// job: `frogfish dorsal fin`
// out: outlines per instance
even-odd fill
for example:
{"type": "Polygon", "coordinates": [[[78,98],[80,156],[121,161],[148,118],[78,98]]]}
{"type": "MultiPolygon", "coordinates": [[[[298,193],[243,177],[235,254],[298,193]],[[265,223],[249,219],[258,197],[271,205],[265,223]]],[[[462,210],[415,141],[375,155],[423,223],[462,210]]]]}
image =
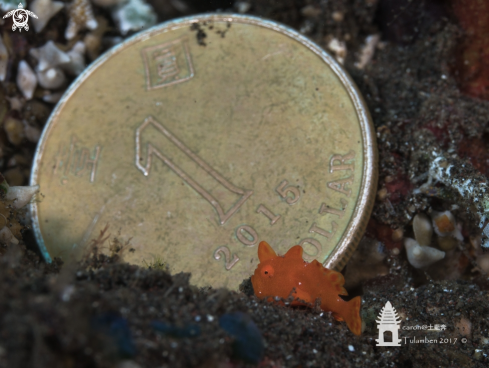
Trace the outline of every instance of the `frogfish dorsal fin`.
{"type": "Polygon", "coordinates": [[[285,255],[286,257],[291,258],[298,258],[302,260],[303,249],[300,245],[296,245],[289,249],[285,255]]]}
{"type": "Polygon", "coordinates": [[[258,255],[260,262],[263,262],[267,260],[273,258],[278,256],[275,252],[267,242],[263,241],[261,241],[258,248],[258,255]]]}
{"type": "Polygon", "coordinates": [[[329,282],[334,288],[338,295],[348,295],[347,291],[346,290],[343,286],[345,282],[344,276],[340,273],[326,268],[320,263],[316,260],[314,260],[310,263],[313,264],[320,269],[321,267],[326,278],[329,282]]]}

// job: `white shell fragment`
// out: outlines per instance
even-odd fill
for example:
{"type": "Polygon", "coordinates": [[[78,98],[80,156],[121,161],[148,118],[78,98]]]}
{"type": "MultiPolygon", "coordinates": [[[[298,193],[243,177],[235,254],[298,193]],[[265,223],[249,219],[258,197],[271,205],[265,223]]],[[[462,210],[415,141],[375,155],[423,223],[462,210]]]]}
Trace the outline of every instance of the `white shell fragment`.
{"type": "Polygon", "coordinates": [[[88,0],[74,0],[71,4],[69,8],[69,22],[67,28],[65,32],[65,38],[69,40],[73,39],[81,29],[88,29],[93,30],[97,28],[98,24],[94,17],[92,7],[88,0]]]}
{"type": "Polygon", "coordinates": [[[20,89],[26,99],[28,100],[32,99],[35,90],[37,85],[37,79],[35,74],[26,61],[22,60],[19,62],[18,69],[17,78],[16,80],[18,88],[20,89]]]}
{"type": "Polygon", "coordinates": [[[150,5],[141,0],[129,0],[122,3],[113,10],[112,15],[114,20],[118,25],[120,32],[124,35],[131,31],[139,31],[144,28],[148,28],[156,24],[157,18],[156,14],[150,5]]]}
{"type": "Polygon", "coordinates": [[[370,62],[374,55],[376,47],[380,40],[380,34],[375,34],[367,37],[365,43],[361,49],[360,54],[359,60],[354,65],[359,69],[363,69],[370,62]]]}
{"type": "Polygon", "coordinates": [[[10,229],[6,226],[4,226],[0,231],[0,242],[6,244],[12,243],[14,244],[18,244],[19,242],[12,233],[10,229]]]}
{"type": "Polygon", "coordinates": [[[86,47],[82,41],[78,41],[73,47],[67,54],[69,56],[70,60],[68,63],[61,65],[61,68],[69,74],[74,76],[78,76],[86,67],[84,53],[85,55],[86,47]]]}
{"type": "Polygon", "coordinates": [[[419,245],[417,241],[413,239],[409,238],[405,238],[404,244],[406,249],[407,255],[408,260],[411,265],[416,268],[421,268],[426,267],[444,258],[446,253],[444,252],[432,247],[419,245]]]}
{"type": "Polygon", "coordinates": [[[423,246],[430,246],[433,230],[430,220],[427,215],[423,214],[418,214],[414,217],[413,224],[413,229],[416,241],[423,246]]]}
{"type": "Polygon", "coordinates": [[[39,18],[32,18],[32,22],[34,26],[36,33],[41,32],[52,17],[57,13],[64,7],[64,3],[56,1],[48,0],[34,0],[30,6],[30,10],[36,14],[39,18]]]}
{"type": "Polygon", "coordinates": [[[463,236],[459,228],[453,215],[450,211],[438,212],[433,211],[431,215],[432,216],[434,231],[440,236],[451,236],[463,242],[463,236]]]}
{"type": "Polygon", "coordinates": [[[48,41],[43,47],[35,48],[30,50],[30,54],[38,60],[38,64],[36,69],[41,72],[46,70],[60,65],[71,61],[69,55],[62,51],[55,45],[53,41],[48,41]]]}
{"type": "Polygon", "coordinates": [[[4,81],[6,76],[7,69],[8,63],[8,52],[6,46],[4,45],[2,37],[0,35],[0,81],[4,81]]]}
{"type": "Polygon", "coordinates": [[[328,44],[327,46],[329,50],[333,52],[336,60],[341,64],[343,64],[345,60],[347,53],[346,43],[335,38],[333,38],[328,44]]]}
{"type": "Polygon", "coordinates": [[[33,186],[11,186],[8,191],[6,195],[6,200],[14,200],[13,206],[18,209],[23,207],[30,202],[32,198],[40,189],[39,185],[35,185],[33,186]]]}
{"type": "Polygon", "coordinates": [[[60,87],[66,82],[66,78],[62,70],[58,67],[54,67],[43,71],[37,71],[37,75],[40,85],[45,88],[50,89],[55,89],[60,87]]]}

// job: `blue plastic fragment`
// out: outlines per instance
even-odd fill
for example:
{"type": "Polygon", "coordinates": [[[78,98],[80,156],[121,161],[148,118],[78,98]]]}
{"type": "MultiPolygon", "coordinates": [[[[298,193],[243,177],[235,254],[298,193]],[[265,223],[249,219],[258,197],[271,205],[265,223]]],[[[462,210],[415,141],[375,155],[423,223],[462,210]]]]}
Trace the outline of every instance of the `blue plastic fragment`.
{"type": "Polygon", "coordinates": [[[132,357],[136,355],[136,349],[132,339],[132,335],[126,319],[114,313],[107,313],[93,318],[92,323],[95,329],[105,334],[113,340],[118,350],[118,353],[123,357],[132,357]]]}
{"type": "Polygon", "coordinates": [[[256,364],[260,362],[264,353],[264,342],[260,331],[249,315],[241,312],[234,312],[222,315],[219,319],[220,326],[230,335],[234,337],[233,350],[235,357],[247,362],[256,364]]]}
{"type": "Polygon", "coordinates": [[[158,321],[151,321],[151,327],[158,332],[178,338],[193,337],[199,336],[201,334],[201,330],[199,325],[189,324],[182,327],[175,326],[175,325],[162,322],[158,321]]]}

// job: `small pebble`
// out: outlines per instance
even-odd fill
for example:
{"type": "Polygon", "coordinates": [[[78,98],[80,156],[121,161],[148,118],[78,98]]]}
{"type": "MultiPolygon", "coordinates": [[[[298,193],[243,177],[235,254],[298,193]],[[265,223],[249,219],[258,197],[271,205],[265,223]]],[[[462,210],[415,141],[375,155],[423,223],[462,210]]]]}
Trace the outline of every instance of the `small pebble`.
{"type": "Polygon", "coordinates": [[[4,130],[6,133],[9,141],[14,145],[18,145],[23,141],[24,137],[24,126],[22,122],[12,117],[7,117],[3,124],[4,130]]]}
{"type": "Polygon", "coordinates": [[[416,268],[421,268],[426,267],[444,258],[445,256],[445,252],[439,250],[428,246],[423,246],[419,245],[417,241],[410,238],[406,238],[404,242],[407,254],[408,261],[411,265],[416,268]]]}
{"type": "Polygon", "coordinates": [[[20,90],[23,94],[26,99],[29,100],[32,98],[37,85],[37,78],[34,72],[30,67],[26,61],[21,60],[18,65],[18,70],[16,82],[20,90]]]}

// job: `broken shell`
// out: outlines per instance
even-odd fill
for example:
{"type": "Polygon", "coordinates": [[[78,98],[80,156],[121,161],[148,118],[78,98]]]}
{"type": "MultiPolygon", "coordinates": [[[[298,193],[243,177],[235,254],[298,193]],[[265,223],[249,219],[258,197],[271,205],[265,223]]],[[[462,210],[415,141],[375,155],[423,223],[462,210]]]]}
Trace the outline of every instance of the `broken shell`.
{"type": "Polygon", "coordinates": [[[66,78],[62,70],[58,67],[54,67],[44,71],[38,71],[37,74],[38,79],[41,86],[48,89],[55,89],[60,87],[66,82],[66,78]]]}
{"type": "Polygon", "coordinates": [[[419,245],[417,241],[410,238],[406,238],[404,242],[407,254],[408,261],[413,267],[418,268],[426,267],[444,258],[446,253],[435,248],[424,246],[419,245]]]}
{"type": "Polygon", "coordinates": [[[374,55],[376,47],[380,40],[380,35],[378,34],[374,34],[376,35],[371,35],[366,38],[365,43],[361,49],[360,54],[359,60],[355,64],[355,65],[358,69],[362,69],[370,62],[374,55]]]}
{"type": "Polygon", "coordinates": [[[34,0],[30,6],[30,8],[39,18],[32,18],[32,22],[34,26],[36,33],[39,33],[46,25],[53,16],[57,13],[64,7],[64,3],[50,0],[34,0]]]}
{"type": "Polygon", "coordinates": [[[18,209],[23,207],[30,202],[33,197],[40,189],[39,185],[35,185],[33,186],[11,186],[8,191],[6,195],[6,200],[14,200],[13,206],[18,209]]]}
{"type": "Polygon", "coordinates": [[[92,7],[88,0],[74,0],[69,8],[69,22],[67,28],[65,32],[65,38],[69,40],[73,39],[80,30],[87,28],[93,30],[97,28],[98,24],[94,17],[92,7]]]}
{"type": "Polygon", "coordinates": [[[18,88],[21,90],[24,96],[27,100],[32,99],[34,91],[37,85],[37,79],[35,74],[26,61],[22,60],[19,62],[18,69],[17,78],[16,80],[18,88]]]}
{"type": "Polygon", "coordinates": [[[16,244],[20,243],[19,242],[18,239],[16,239],[10,230],[7,226],[4,226],[0,231],[0,242],[7,244],[11,243],[16,244]]]}
{"type": "Polygon", "coordinates": [[[8,52],[6,47],[1,36],[0,37],[0,81],[4,81],[6,76],[8,63],[8,52]]]}
{"type": "Polygon", "coordinates": [[[6,133],[9,141],[14,145],[19,145],[22,141],[24,137],[24,130],[22,122],[12,117],[8,117],[4,122],[3,126],[4,130],[6,133]]]}
{"type": "Polygon", "coordinates": [[[82,41],[78,41],[73,47],[67,54],[70,60],[68,63],[62,65],[61,68],[68,73],[75,76],[79,75],[86,67],[84,53],[85,55],[86,47],[82,41]]]}
{"type": "Polygon", "coordinates": [[[157,18],[156,14],[151,6],[142,0],[129,0],[116,7],[112,13],[112,17],[117,24],[120,32],[124,35],[133,30],[135,31],[139,31],[144,28],[148,28],[156,24],[157,18]]]}
{"type": "Polygon", "coordinates": [[[427,215],[419,213],[415,216],[413,222],[413,229],[415,238],[417,242],[421,245],[426,246],[430,245],[433,231],[432,227],[431,222],[427,215]]]}
{"type": "Polygon", "coordinates": [[[440,212],[433,211],[431,214],[433,222],[433,226],[436,233],[440,236],[452,236],[461,241],[464,239],[458,227],[455,219],[453,215],[450,211],[440,212]]]}
{"type": "Polygon", "coordinates": [[[30,50],[30,54],[38,60],[38,64],[36,70],[41,72],[46,70],[60,65],[66,63],[70,62],[70,57],[66,53],[62,51],[55,45],[53,41],[49,41],[41,47],[32,49],[30,50]]]}

